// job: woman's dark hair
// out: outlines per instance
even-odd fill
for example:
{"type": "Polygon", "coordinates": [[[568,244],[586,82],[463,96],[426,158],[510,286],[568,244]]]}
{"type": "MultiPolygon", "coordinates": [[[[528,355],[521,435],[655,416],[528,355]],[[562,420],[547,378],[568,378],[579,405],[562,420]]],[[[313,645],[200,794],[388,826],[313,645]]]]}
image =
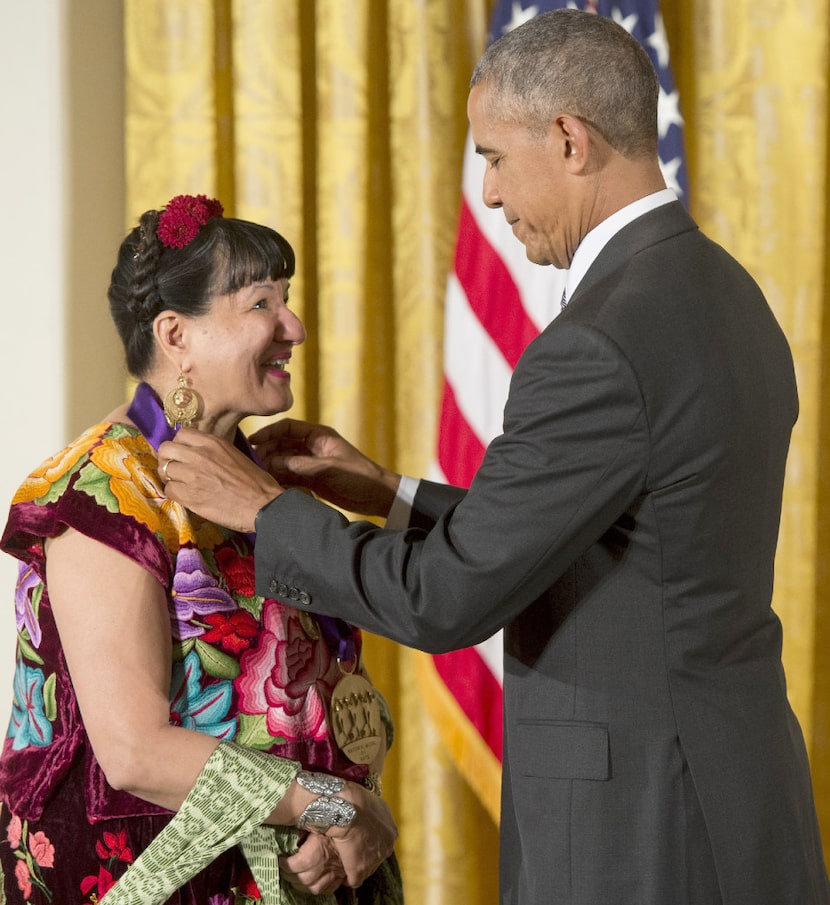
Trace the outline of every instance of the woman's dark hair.
{"type": "Polygon", "coordinates": [[[207,313],[211,296],[233,293],[254,282],[268,279],[275,280],[293,277],[296,257],[286,238],[267,226],[233,218],[214,217],[202,226],[195,238],[182,248],[165,246],[158,237],[159,210],[149,210],[141,216],[138,226],[129,233],[121,245],[108,292],[111,314],[125,349],[128,371],[140,379],[152,368],[154,353],[153,321],[162,310],[170,310],[191,316],[207,313]]]}

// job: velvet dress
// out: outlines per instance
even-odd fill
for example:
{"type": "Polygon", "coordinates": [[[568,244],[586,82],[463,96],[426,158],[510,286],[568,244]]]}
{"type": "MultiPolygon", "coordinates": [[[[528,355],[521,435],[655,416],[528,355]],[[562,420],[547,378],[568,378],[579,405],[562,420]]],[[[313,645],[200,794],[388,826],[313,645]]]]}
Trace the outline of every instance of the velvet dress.
{"type": "MultiPolygon", "coordinates": [[[[305,768],[323,770],[361,783],[369,770],[344,758],[330,733],[328,703],[341,673],[336,656],[316,622],[301,622],[297,609],[255,595],[253,538],[206,522],[164,496],[154,447],[134,425],[106,422],[93,427],[34,471],[16,491],[1,547],[20,561],[15,597],[17,643],[12,712],[0,759],[0,886],[8,903],[76,905],[98,901],[172,817],[171,812],[109,786],[89,743],[67,669],[45,582],[44,541],[69,527],[128,556],[150,572],[166,588],[173,648],[170,702],[170,723],[301,762],[305,768]]],[[[234,846],[168,900],[181,905],[233,905],[258,899],[259,893],[240,851],[234,846]]],[[[337,899],[387,905],[403,898],[394,855],[355,893],[342,887],[337,899]]],[[[359,658],[361,643],[359,630],[345,626],[359,658]]]]}

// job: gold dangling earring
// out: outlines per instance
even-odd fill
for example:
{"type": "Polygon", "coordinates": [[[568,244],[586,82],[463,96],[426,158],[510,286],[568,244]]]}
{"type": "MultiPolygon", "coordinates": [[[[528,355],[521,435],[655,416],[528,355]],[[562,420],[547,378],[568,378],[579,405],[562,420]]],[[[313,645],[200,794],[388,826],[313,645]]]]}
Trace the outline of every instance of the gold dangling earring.
{"type": "Polygon", "coordinates": [[[176,428],[181,426],[190,427],[198,412],[199,406],[199,398],[195,391],[188,387],[183,371],[179,376],[175,387],[165,395],[163,402],[163,409],[166,421],[172,427],[176,428]]]}

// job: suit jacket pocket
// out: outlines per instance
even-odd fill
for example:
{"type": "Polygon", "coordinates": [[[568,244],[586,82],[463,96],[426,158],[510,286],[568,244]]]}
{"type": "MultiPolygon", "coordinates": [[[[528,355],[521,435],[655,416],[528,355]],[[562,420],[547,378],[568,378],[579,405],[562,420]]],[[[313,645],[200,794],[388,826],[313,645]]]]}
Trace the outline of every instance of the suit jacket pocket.
{"type": "Polygon", "coordinates": [[[610,779],[609,741],[607,725],[600,723],[553,721],[520,722],[517,729],[515,752],[510,754],[518,763],[520,774],[526,776],[562,779],[573,779],[603,781],[610,779]]]}

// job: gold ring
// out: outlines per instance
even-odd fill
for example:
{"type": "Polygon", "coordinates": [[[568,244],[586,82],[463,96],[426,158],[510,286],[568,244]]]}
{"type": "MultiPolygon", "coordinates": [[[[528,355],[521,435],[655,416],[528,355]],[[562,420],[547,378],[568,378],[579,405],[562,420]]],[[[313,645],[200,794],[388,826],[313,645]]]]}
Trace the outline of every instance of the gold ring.
{"type": "Polygon", "coordinates": [[[164,477],[166,481],[169,480],[168,469],[169,465],[172,460],[166,460],[161,470],[164,477]]]}

